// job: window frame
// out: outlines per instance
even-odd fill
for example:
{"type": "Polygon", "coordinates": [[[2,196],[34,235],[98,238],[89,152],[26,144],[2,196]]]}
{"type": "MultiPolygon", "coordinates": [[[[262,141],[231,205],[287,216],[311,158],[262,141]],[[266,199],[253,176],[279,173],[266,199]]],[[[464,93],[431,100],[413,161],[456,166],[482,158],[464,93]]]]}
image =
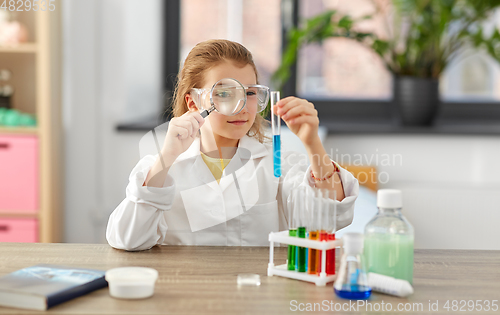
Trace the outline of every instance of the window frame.
{"type": "Polygon", "coordinates": [[[168,121],[171,110],[171,105],[174,95],[177,78],[180,66],[180,53],[181,25],[180,21],[181,15],[181,0],[169,0],[163,2],[163,11],[164,15],[163,24],[163,41],[162,46],[164,55],[163,62],[163,70],[162,85],[164,89],[162,120],[163,122],[168,121]]]}
{"type": "MultiPolygon", "coordinates": [[[[307,99],[315,105],[322,125],[333,126],[338,122],[343,122],[345,127],[341,127],[329,132],[356,132],[356,128],[361,124],[374,125],[373,132],[380,133],[419,132],[427,132],[425,128],[440,133],[435,127],[442,124],[455,126],[500,122],[500,102],[442,101],[438,113],[434,127],[410,128],[400,127],[397,107],[393,99],[389,100],[365,99],[341,99],[309,98],[307,99]]],[[[164,54],[163,70],[164,108],[161,119],[156,122],[160,124],[168,120],[166,113],[170,114],[170,108],[180,64],[180,47],[181,27],[180,20],[181,0],[170,0],[164,2],[163,48],[164,54]]],[[[287,44],[286,35],[291,26],[297,27],[299,23],[299,0],[282,0],[281,9],[281,25],[282,39],[281,46],[283,51],[287,44]],[[284,5],[288,5],[288,9],[284,10],[284,5]]],[[[282,92],[284,97],[297,94],[297,62],[292,66],[290,78],[283,88],[282,92]]],[[[485,134],[498,132],[486,126],[486,129],[479,132],[485,134]]],[[[119,130],[128,130],[123,125],[119,130]]],[[[467,127],[463,133],[467,133],[467,127]]]]}
{"type": "MultiPolygon", "coordinates": [[[[365,120],[384,121],[396,125],[400,124],[399,119],[397,106],[393,98],[389,100],[367,99],[348,99],[334,98],[330,99],[309,97],[308,100],[314,104],[320,117],[330,122],[339,120],[346,121],[367,121],[365,120]]],[[[467,101],[463,102],[455,101],[441,101],[436,120],[438,122],[475,122],[500,120],[500,102],[479,102],[467,101]]],[[[293,21],[294,28],[299,25],[300,0],[283,0],[282,3],[286,1],[291,2],[290,7],[293,9],[287,13],[291,16],[286,16],[287,12],[282,9],[282,52],[286,48],[287,44],[286,34],[288,30],[283,22],[284,20],[293,21]]],[[[283,96],[297,95],[297,62],[295,62],[291,69],[291,75],[289,81],[284,85],[283,92],[283,96]]],[[[297,58],[301,58],[299,53],[297,58]]]]}

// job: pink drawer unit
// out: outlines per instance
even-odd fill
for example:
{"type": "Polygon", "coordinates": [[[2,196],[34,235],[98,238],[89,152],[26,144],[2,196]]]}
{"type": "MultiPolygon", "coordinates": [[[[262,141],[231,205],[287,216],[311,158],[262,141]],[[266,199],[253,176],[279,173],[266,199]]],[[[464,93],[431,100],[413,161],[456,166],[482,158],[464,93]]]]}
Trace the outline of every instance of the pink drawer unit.
{"type": "Polygon", "coordinates": [[[0,242],[38,242],[38,223],[36,219],[0,219],[0,242]]]}
{"type": "Polygon", "coordinates": [[[27,213],[35,213],[38,209],[38,139],[34,136],[10,135],[0,135],[0,213],[7,211],[9,212],[16,211],[27,213]]]}

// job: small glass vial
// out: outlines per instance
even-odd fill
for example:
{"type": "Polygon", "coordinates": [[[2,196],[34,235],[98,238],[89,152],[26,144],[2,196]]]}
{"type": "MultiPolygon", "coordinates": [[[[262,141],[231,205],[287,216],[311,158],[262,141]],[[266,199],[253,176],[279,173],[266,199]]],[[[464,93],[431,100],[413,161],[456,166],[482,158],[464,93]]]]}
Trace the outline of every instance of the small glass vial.
{"type": "Polygon", "coordinates": [[[363,255],[363,243],[364,239],[363,234],[357,233],[346,233],[343,237],[343,242],[344,252],[341,258],[338,277],[334,284],[334,290],[337,295],[342,298],[358,300],[367,299],[371,294],[372,289],[369,287],[368,282],[365,263],[363,255]]]}
{"type": "Polygon", "coordinates": [[[373,219],[366,225],[365,230],[364,253],[367,263],[368,271],[408,281],[411,285],[413,281],[414,247],[414,230],[412,226],[401,213],[402,203],[402,194],[400,190],[390,189],[382,189],[377,191],[377,206],[379,210],[373,219]]]}

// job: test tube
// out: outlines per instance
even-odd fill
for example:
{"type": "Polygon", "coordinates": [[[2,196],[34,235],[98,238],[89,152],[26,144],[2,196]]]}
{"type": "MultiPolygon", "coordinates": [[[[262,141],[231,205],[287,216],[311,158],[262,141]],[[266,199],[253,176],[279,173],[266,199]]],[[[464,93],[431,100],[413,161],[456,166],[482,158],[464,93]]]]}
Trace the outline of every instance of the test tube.
{"type": "MultiPolygon", "coordinates": [[[[316,189],[310,193],[312,194],[310,197],[305,199],[309,201],[311,210],[309,213],[310,217],[308,229],[309,231],[309,240],[318,240],[319,234],[319,229],[321,209],[322,208],[321,201],[321,191],[318,189],[316,189]]],[[[309,248],[308,251],[308,274],[316,274],[319,261],[317,259],[317,255],[319,251],[315,249],[309,248]]]]}
{"type": "MultiPolygon", "coordinates": [[[[320,201],[321,209],[320,207],[321,212],[319,216],[320,220],[318,241],[328,241],[328,234],[327,232],[330,220],[329,215],[329,189],[321,189],[320,192],[321,196],[320,201]]],[[[316,269],[317,275],[320,275],[322,268],[322,255],[323,251],[318,249],[316,256],[317,265],[316,269]]],[[[325,267],[325,273],[326,271],[326,265],[325,267]]]]}
{"type": "Polygon", "coordinates": [[[274,177],[281,177],[281,132],[280,128],[281,124],[281,119],[279,115],[275,115],[273,111],[274,107],[280,99],[280,91],[271,91],[271,117],[272,125],[273,143],[274,177]]]}
{"type": "MultiPolygon", "coordinates": [[[[299,186],[298,190],[297,201],[298,210],[299,218],[299,225],[297,229],[297,236],[300,238],[306,238],[306,227],[308,222],[308,216],[307,191],[305,186],[299,186]]],[[[306,256],[307,252],[307,248],[298,246],[297,249],[297,271],[302,272],[306,272],[307,264],[307,260],[306,256]]]]}
{"type": "MultiPolygon", "coordinates": [[[[293,237],[297,237],[297,221],[298,217],[297,213],[299,209],[297,203],[297,189],[293,189],[291,193],[289,198],[290,202],[288,202],[288,210],[289,216],[288,220],[289,224],[289,236],[293,237]]],[[[289,270],[296,270],[296,255],[297,247],[294,245],[288,245],[287,268],[289,270]]]]}
{"type": "MultiPolygon", "coordinates": [[[[337,217],[336,214],[336,205],[337,207],[336,197],[337,195],[335,189],[333,192],[333,199],[334,201],[333,206],[333,210],[329,209],[328,213],[329,219],[329,224],[327,232],[328,232],[328,241],[335,240],[336,224],[337,217]]],[[[326,251],[326,271],[327,275],[335,275],[335,253],[336,249],[334,248],[326,251]]]]}
{"type": "MultiPolygon", "coordinates": [[[[299,247],[297,248],[298,254],[298,261],[297,263],[299,272],[305,272],[306,270],[306,248],[304,247],[299,247]]],[[[297,232],[298,237],[301,238],[306,238],[306,228],[304,227],[298,227],[297,232]]]]}
{"type": "MultiPolygon", "coordinates": [[[[294,245],[288,245],[288,267],[287,265],[288,270],[295,270],[296,266],[295,260],[296,254],[296,246],[294,245]]],[[[289,232],[289,236],[294,237],[296,237],[297,233],[297,230],[295,229],[290,229],[289,232]]]]}

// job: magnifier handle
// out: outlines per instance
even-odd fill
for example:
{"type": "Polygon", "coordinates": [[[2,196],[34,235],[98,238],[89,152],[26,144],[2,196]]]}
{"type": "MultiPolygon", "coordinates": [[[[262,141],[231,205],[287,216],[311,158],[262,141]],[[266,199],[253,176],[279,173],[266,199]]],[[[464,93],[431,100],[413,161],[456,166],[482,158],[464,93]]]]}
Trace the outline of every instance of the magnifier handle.
{"type": "Polygon", "coordinates": [[[211,112],[215,110],[215,106],[213,104],[208,110],[204,109],[200,112],[200,115],[204,118],[206,118],[211,112]]]}
{"type": "Polygon", "coordinates": [[[209,115],[209,111],[205,109],[203,109],[200,113],[200,115],[204,118],[205,118],[209,115]]]}

